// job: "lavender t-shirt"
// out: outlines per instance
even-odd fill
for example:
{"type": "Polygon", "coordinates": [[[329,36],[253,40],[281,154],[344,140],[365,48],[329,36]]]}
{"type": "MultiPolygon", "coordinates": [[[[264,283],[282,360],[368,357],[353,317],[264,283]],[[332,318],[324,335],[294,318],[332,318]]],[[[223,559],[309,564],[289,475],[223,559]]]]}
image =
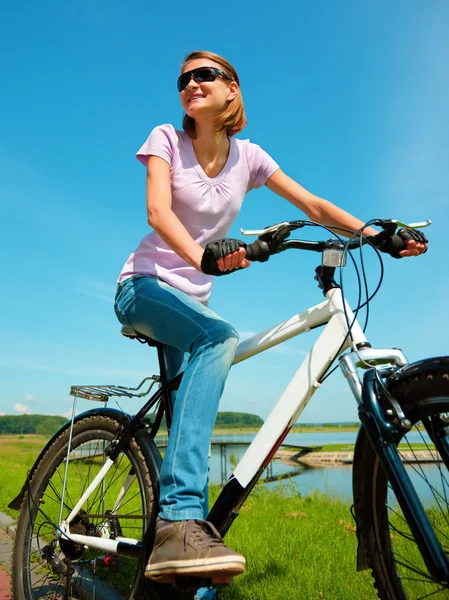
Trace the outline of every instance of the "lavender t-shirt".
{"type": "MultiPolygon", "coordinates": [[[[262,186],[278,167],[275,161],[257,145],[247,140],[230,139],[230,148],[227,162],[222,171],[214,178],[208,177],[197,161],[191,140],[185,132],[176,130],[171,124],[157,126],[137,153],[138,160],[146,166],[150,155],[157,156],[169,162],[172,199],[172,209],[194,240],[203,247],[210,242],[226,236],[240,210],[245,194],[250,190],[262,186]]],[[[130,255],[121,272],[119,282],[137,274],[148,274],[159,278],[203,303],[207,302],[211,292],[213,277],[198,271],[174,252],[156,232],[153,231],[144,237],[136,250],[130,255]]]]}

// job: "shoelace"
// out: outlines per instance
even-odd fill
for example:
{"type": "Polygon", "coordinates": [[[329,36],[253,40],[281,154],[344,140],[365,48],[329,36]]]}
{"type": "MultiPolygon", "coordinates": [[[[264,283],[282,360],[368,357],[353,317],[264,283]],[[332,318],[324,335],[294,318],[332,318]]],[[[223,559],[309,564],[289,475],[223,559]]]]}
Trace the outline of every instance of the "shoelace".
{"type": "Polygon", "coordinates": [[[201,548],[217,546],[223,544],[222,538],[213,524],[207,521],[193,520],[189,520],[186,524],[184,543],[184,551],[186,551],[189,540],[191,539],[201,548]]]}

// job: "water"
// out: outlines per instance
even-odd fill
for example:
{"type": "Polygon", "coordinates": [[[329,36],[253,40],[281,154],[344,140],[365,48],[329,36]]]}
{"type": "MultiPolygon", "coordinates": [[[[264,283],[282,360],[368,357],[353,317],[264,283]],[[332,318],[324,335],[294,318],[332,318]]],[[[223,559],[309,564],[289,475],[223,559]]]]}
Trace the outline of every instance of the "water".
{"type": "MultiPolygon", "coordinates": [[[[271,465],[272,473],[265,472],[262,477],[269,475],[277,476],[289,473],[289,478],[284,480],[288,487],[299,492],[304,495],[314,491],[318,491],[339,497],[349,501],[352,497],[351,466],[347,465],[340,467],[309,468],[302,465],[293,466],[278,460],[274,460],[271,465]]],[[[356,432],[337,432],[335,433],[323,433],[289,434],[285,441],[286,444],[301,446],[321,446],[325,444],[354,444],[357,436],[356,432]]],[[[245,453],[247,446],[239,445],[245,443],[249,444],[254,438],[255,434],[230,434],[232,435],[214,436],[213,440],[217,442],[226,442],[227,474],[228,478],[235,466],[245,453]],[[238,445],[231,444],[236,441],[238,445]]],[[[209,476],[211,484],[221,484],[221,463],[220,446],[212,445],[212,454],[209,461],[210,471],[209,476]]],[[[278,486],[278,481],[265,484],[269,487],[278,486]]]]}
{"type": "MultiPolygon", "coordinates": [[[[288,479],[283,480],[287,491],[304,495],[317,491],[350,502],[352,498],[352,465],[342,465],[310,468],[303,465],[292,466],[279,460],[275,460],[271,462],[269,474],[265,471],[262,477],[269,475],[277,476],[288,474],[288,479]]],[[[350,445],[356,442],[357,432],[343,432],[323,433],[292,433],[287,436],[285,443],[290,445],[312,447],[334,444],[346,444],[350,445]]],[[[214,435],[213,442],[227,442],[226,449],[226,478],[230,476],[235,466],[242,457],[247,448],[246,444],[250,444],[256,434],[236,434],[214,435]]],[[[212,484],[220,485],[222,481],[222,470],[220,446],[212,445],[212,454],[209,461],[210,470],[209,477],[212,484]]],[[[419,474],[411,467],[406,467],[415,487],[425,503],[429,503],[433,501],[432,491],[419,474]]],[[[426,476],[437,489],[441,488],[440,472],[437,465],[426,464],[421,466],[425,470],[426,476]]],[[[423,442],[420,432],[414,431],[409,433],[407,437],[410,442],[423,442]]],[[[280,485],[278,480],[265,484],[269,489],[280,485]]],[[[429,439],[424,435],[425,441],[429,439]]]]}

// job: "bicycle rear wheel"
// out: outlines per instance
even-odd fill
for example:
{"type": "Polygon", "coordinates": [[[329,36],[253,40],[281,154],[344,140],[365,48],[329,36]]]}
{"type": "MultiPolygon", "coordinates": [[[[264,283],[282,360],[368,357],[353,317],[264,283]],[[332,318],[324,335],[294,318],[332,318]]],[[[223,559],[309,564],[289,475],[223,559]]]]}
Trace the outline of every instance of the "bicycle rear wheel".
{"type": "MultiPolygon", "coordinates": [[[[68,428],[52,444],[41,461],[28,487],[20,512],[13,556],[13,591],[15,600],[139,600],[144,597],[143,560],[107,554],[103,551],[92,549],[60,538],[57,534],[64,482],[69,434],[68,428]]],[[[150,522],[154,521],[157,509],[151,477],[140,449],[135,440],[131,439],[102,482],[92,494],[79,514],[70,524],[71,533],[99,536],[111,539],[129,538],[143,540],[150,522]]],[[[119,422],[105,416],[89,416],[74,423],[71,449],[68,459],[67,476],[61,519],[66,518],[106,461],[105,449],[114,438],[119,427],[119,422]]]]}
{"type": "MultiPolygon", "coordinates": [[[[358,526],[366,552],[369,558],[379,597],[383,600],[398,600],[428,598],[449,598],[449,582],[435,581],[428,572],[418,547],[377,456],[366,439],[365,457],[358,472],[353,477],[364,476],[363,492],[356,500],[356,512],[358,516],[358,526]]],[[[447,457],[438,452],[433,442],[436,425],[440,434],[442,442],[449,449],[449,367],[446,360],[440,370],[429,373],[418,373],[405,380],[389,383],[390,391],[399,402],[406,416],[412,422],[412,429],[403,436],[398,445],[399,453],[445,554],[449,557],[449,466],[447,457]]]]}

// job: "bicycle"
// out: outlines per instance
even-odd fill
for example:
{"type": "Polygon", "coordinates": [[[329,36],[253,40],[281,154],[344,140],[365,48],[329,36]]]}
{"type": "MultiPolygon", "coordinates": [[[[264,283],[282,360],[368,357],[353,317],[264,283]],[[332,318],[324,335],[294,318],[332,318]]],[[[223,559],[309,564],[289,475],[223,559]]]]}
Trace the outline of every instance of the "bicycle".
{"type": "MultiPolygon", "coordinates": [[[[294,248],[322,253],[322,261],[314,276],[326,299],[319,304],[239,344],[234,364],[310,330],[324,325],[324,329],[224,487],[207,517],[224,537],[263,472],[318,387],[325,381],[336,358],[357,402],[361,424],[355,448],[353,474],[354,501],[353,510],[358,537],[357,570],[371,569],[379,598],[393,600],[449,594],[448,520],[449,416],[449,357],[431,358],[410,365],[401,349],[372,349],[356,317],[362,307],[367,306],[380,287],[369,297],[362,258],[366,300],[362,301],[360,284],[358,306],[353,313],[344,296],[343,283],[337,284],[334,273],[338,267],[342,276],[348,252],[367,244],[376,245],[379,236],[362,237],[360,231],[347,241],[335,238],[321,242],[287,239],[293,230],[318,224],[306,221],[290,221],[261,230],[242,232],[259,238],[246,248],[249,260],[266,260],[268,256],[294,248]],[[438,473],[431,482],[407,436],[414,429],[438,473]],[[433,499],[430,506],[421,502],[404,464],[408,464],[429,488],[433,499]],[[403,452],[407,443],[415,463],[403,452]]],[[[20,511],[13,558],[13,587],[15,600],[48,599],[156,599],[192,598],[192,588],[212,582],[180,577],[175,581],[148,581],[142,575],[153,542],[155,518],[158,512],[158,485],[161,456],[154,440],[165,415],[168,430],[172,421],[171,392],[177,388],[183,374],[168,382],[161,344],[123,326],[121,334],[157,349],[161,374],[145,378],[136,389],[119,386],[71,386],[74,403],[72,418],[48,442],[31,470],[20,493],[9,506],[20,511]],[[106,406],[108,400],[117,396],[147,398],[155,384],[159,386],[134,417],[106,406]],[[79,397],[104,403],[104,408],[94,408],[75,417],[76,402],[79,397]]],[[[372,220],[391,239],[399,223],[394,220],[372,220]]],[[[406,227],[422,227],[428,222],[406,227]]]]}

